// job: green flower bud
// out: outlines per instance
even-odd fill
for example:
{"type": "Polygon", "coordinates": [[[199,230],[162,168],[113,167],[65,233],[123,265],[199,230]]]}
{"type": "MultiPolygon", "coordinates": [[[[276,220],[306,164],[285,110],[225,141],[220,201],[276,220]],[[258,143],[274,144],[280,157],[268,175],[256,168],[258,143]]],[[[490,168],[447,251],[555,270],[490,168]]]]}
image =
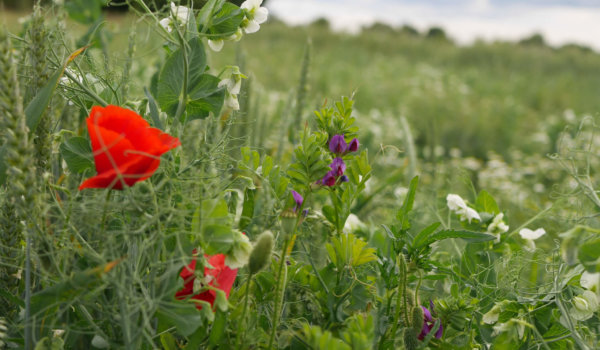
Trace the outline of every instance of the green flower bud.
{"type": "Polygon", "coordinates": [[[424,321],[424,312],[422,307],[417,305],[417,306],[413,307],[412,312],[412,317],[411,324],[412,328],[416,335],[420,334],[421,331],[423,327],[424,321]]]}
{"type": "Polygon", "coordinates": [[[250,255],[249,262],[249,270],[251,274],[255,274],[267,266],[270,260],[272,250],[273,246],[274,240],[273,234],[269,231],[265,231],[258,237],[253,249],[250,255]]]}

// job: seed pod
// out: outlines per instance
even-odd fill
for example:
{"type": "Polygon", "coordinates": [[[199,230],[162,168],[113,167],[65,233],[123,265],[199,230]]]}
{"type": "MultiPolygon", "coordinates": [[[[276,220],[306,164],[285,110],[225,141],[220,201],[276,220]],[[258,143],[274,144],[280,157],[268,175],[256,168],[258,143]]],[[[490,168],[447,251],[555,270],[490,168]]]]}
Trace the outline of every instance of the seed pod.
{"type": "Polygon", "coordinates": [[[423,327],[424,321],[424,312],[422,308],[423,307],[416,305],[418,306],[413,307],[412,312],[411,324],[412,328],[416,335],[420,334],[421,331],[423,327]]]}
{"type": "Polygon", "coordinates": [[[269,231],[265,231],[258,237],[255,245],[250,255],[249,262],[249,270],[251,274],[255,274],[267,266],[270,260],[273,244],[274,239],[273,234],[269,231]]]}
{"type": "Polygon", "coordinates": [[[407,350],[416,350],[419,346],[417,335],[414,332],[412,328],[405,328],[403,337],[404,343],[404,348],[407,350]]]}

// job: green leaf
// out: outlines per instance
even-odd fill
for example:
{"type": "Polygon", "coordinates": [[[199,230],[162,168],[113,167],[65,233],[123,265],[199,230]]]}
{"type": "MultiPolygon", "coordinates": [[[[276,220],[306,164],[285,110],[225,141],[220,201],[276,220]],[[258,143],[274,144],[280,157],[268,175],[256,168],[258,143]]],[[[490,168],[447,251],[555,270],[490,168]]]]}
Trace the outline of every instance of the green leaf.
{"type": "Polygon", "coordinates": [[[225,2],[225,0],[209,0],[202,8],[199,12],[197,16],[197,23],[201,31],[204,32],[203,28],[207,28],[211,24],[213,15],[220,10],[225,2]]]}
{"type": "Polygon", "coordinates": [[[89,140],[82,137],[72,137],[60,145],[60,153],[67,164],[70,171],[74,173],[81,173],[90,168],[94,168],[93,152],[89,140]]]}
{"type": "Polygon", "coordinates": [[[588,272],[593,273],[600,271],[600,237],[586,242],[579,247],[578,259],[582,264],[588,272]]]}
{"type": "Polygon", "coordinates": [[[254,215],[255,196],[256,190],[254,189],[246,188],[244,195],[244,200],[242,212],[238,226],[240,230],[244,230],[250,223],[254,215]]]}
{"type": "Polygon", "coordinates": [[[25,109],[26,121],[27,126],[32,133],[37,127],[47,107],[63,73],[63,69],[58,69],[48,80],[46,84],[29,103],[25,109]]]}
{"type": "Polygon", "coordinates": [[[160,339],[163,349],[168,350],[177,350],[178,348],[174,338],[172,334],[167,332],[161,334],[160,339]]]}
{"type": "MultiPolygon", "coordinates": [[[[187,57],[188,65],[186,94],[187,99],[182,102],[186,104],[187,120],[206,118],[210,112],[218,114],[222,106],[224,98],[224,89],[218,87],[219,79],[211,75],[204,73],[206,68],[206,56],[202,42],[199,38],[193,38],[187,42],[187,57]]],[[[173,118],[176,114],[184,88],[184,83],[186,76],[184,68],[185,61],[183,52],[181,48],[170,55],[160,72],[157,90],[157,100],[160,108],[173,118]]]]}
{"type": "Polygon", "coordinates": [[[402,206],[397,215],[397,219],[399,222],[399,226],[401,230],[407,230],[410,228],[409,217],[408,219],[409,214],[413,207],[417,187],[419,178],[416,175],[411,181],[409,185],[409,190],[406,196],[402,206]]]}
{"type": "Polygon", "coordinates": [[[484,190],[480,191],[476,200],[476,206],[479,212],[484,212],[496,215],[500,213],[499,207],[493,197],[489,193],[484,190]]]}
{"type": "Polygon", "coordinates": [[[214,35],[210,38],[225,38],[231,36],[237,31],[244,18],[244,14],[239,7],[231,3],[227,2],[222,7],[220,11],[213,17],[209,32],[214,35]]]}
{"type": "Polygon", "coordinates": [[[173,326],[184,336],[190,335],[202,325],[202,315],[196,308],[195,303],[183,302],[161,302],[156,312],[157,319],[162,322],[173,326]]]}
{"type": "Polygon", "coordinates": [[[414,238],[412,244],[413,247],[420,246],[426,241],[430,234],[434,232],[440,225],[440,224],[441,223],[437,222],[430,225],[419,232],[414,238]]]}
{"type": "MultiPolygon", "coordinates": [[[[209,345],[212,347],[216,347],[221,344],[221,346],[226,339],[222,339],[225,332],[227,321],[227,313],[218,309],[216,313],[215,318],[209,337],[209,345]]],[[[223,291],[219,290],[218,292],[220,292],[224,295],[223,291]]],[[[226,299],[224,303],[227,303],[226,299]]]]}
{"type": "Polygon", "coordinates": [[[161,122],[160,119],[159,109],[156,101],[152,95],[145,86],[144,88],[144,92],[148,99],[148,103],[150,111],[150,115],[153,122],[153,126],[159,129],[164,131],[164,127],[161,122]]]}
{"type": "Polygon", "coordinates": [[[460,238],[465,240],[471,243],[483,242],[492,240],[496,239],[496,236],[487,233],[462,230],[443,230],[431,235],[427,239],[417,246],[412,247],[415,249],[418,249],[431,244],[437,241],[443,240],[451,238],[460,238]]]}

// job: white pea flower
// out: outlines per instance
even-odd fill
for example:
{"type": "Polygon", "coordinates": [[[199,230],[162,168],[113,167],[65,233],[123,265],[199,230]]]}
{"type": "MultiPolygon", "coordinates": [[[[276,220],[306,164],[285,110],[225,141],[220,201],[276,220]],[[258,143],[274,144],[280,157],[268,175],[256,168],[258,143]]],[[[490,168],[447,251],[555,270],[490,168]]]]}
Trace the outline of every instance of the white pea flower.
{"type": "Polygon", "coordinates": [[[351,213],[348,217],[346,221],[344,226],[344,230],[348,232],[353,232],[357,230],[364,226],[364,224],[356,215],[351,213]]]}
{"type": "Polygon", "coordinates": [[[183,6],[178,6],[171,2],[170,5],[171,8],[170,11],[171,16],[165,18],[159,21],[159,23],[166,31],[170,33],[173,29],[172,24],[172,17],[177,19],[178,23],[183,25],[187,24],[189,17],[193,12],[190,8],[183,6]]]}
{"type": "Polygon", "coordinates": [[[237,95],[229,94],[231,93],[226,92],[226,95],[224,103],[225,106],[230,108],[233,110],[239,110],[240,108],[239,102],[237,98],[237,95]]]}
{"type": "Polygon", "coordinates": [[[470,224],[473,219],[476,219],[480,221],[481,221],[481,219],[477,211],[469,207],[466,207],[468,208],[458,210],[456,214],[460,215],[460,220],[463,221],[466,219],[470,224]]]}
{"type": "Polygon", "coordinates": [[[240,28],[238,28],[236,32],[228,37],[227,40],[236,42],[241,40],[241,39],[243,36],[243,30],[240,28]]]}
{"type": "Polygon", "coordinates": [[[241,8],[245,11],[246,19],[242,23],[243,30],[247,33],[252,33],[256,32],[260,29],[260,25],[266,21],[268,17],[268,11],[265,7],[261,7],[263,0],[247,0],[242,3],[241,8]]]}
{"type": "Polygon", "coordinates": [[[596,293],[600,292],[600,273],[590,273],[586,271],[581,275],[580,281],[580,285],[584,288],[593,291],[598,292],[596,293]]]}
{"type": "Polygon", "coordinates": [[[456,211],[460,209],[465,209],[467,206],[463,199],[458,195],[454,194],[448,194],[446,198],[448,207],[451,211],[456,211]]]}
{"type": "Polygon", "coordinates": [[[595,293],[588,290],[577,296],[573,298],[572,302],[573,306],[570,311],[571,316],[575,319],[581,321],[585,321],[593,316],[594,312],[598,311],[598,299],[595,293]]]}
{"type": "Polygon", "coordinates": [[[524,228],[519,231],[519,234],[524,240],[525,238],[526,242],[525,249],[532,252],[535,251],[536,247],[534,240],[535,240],[546,234],[546,232],[543,228],[539,228],[534,231],[527,228],[524,228]]]}
{"type": "Polygon", "coordinates": [[[519,231],[519,235],[524,239],[533,240],[535,240],[546,234],[546,232],[543,228],[539,228],[534,231],[531,231],[533,230],[526,228],[524,228],[519,231]]]}
{"type": "Polygon", "coordinates": [[[500,214],[496,215],[490,224],[487,229],[487,232],[492,233],[499,234],[507,232],[509,230],[509,226],[504,223],[503,218],[504,214],[502,213],[498,213],[500,214]]]}
{"type": "Polygon", "coordinates": [[[499,318],[499,316],[502,310],[502,305],[500,304],[495,304],[488,312],[483,315],[482,320],[484,323],[489,324],[493,324],[497,322],[499,318]]]}
{"type": "Polygon", "coordinates": [[[225,260],[225,264],[232,269],[236,269],[245,266],[248,262],[252,248],[253,248],[248,237],[240,232],[237,237],[230,252],[226,256],[225,260]]]}
{"type": "Polygon", "coordinates": [[[224,40],[222,39],[216,39],[214,40],[208,39],[208,45],[213,51],[218,52],[223,48],[224,44],[224,40]]]}

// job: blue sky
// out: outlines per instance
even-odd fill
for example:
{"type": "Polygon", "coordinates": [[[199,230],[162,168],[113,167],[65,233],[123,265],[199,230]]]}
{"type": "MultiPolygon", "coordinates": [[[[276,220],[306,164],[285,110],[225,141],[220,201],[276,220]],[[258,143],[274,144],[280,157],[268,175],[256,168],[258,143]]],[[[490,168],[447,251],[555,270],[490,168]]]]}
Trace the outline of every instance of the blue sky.
{"type": "Polygon", "coordinates": [[[395,25],[410,24],[422,30],[434,25],[442,26],[448,34],[462,44],[468,44],[477,39],[494,40],[517,40],[535,33],[541,33],[551,45],[557,46],[570,42],[580,43],[600,51],[600,0],[269,0],[268,7],[274,15],[292,24],[307,23],[319,17],[327,17],[336,30],[355,32],[362,26],[378,21],[395,25]]]}

